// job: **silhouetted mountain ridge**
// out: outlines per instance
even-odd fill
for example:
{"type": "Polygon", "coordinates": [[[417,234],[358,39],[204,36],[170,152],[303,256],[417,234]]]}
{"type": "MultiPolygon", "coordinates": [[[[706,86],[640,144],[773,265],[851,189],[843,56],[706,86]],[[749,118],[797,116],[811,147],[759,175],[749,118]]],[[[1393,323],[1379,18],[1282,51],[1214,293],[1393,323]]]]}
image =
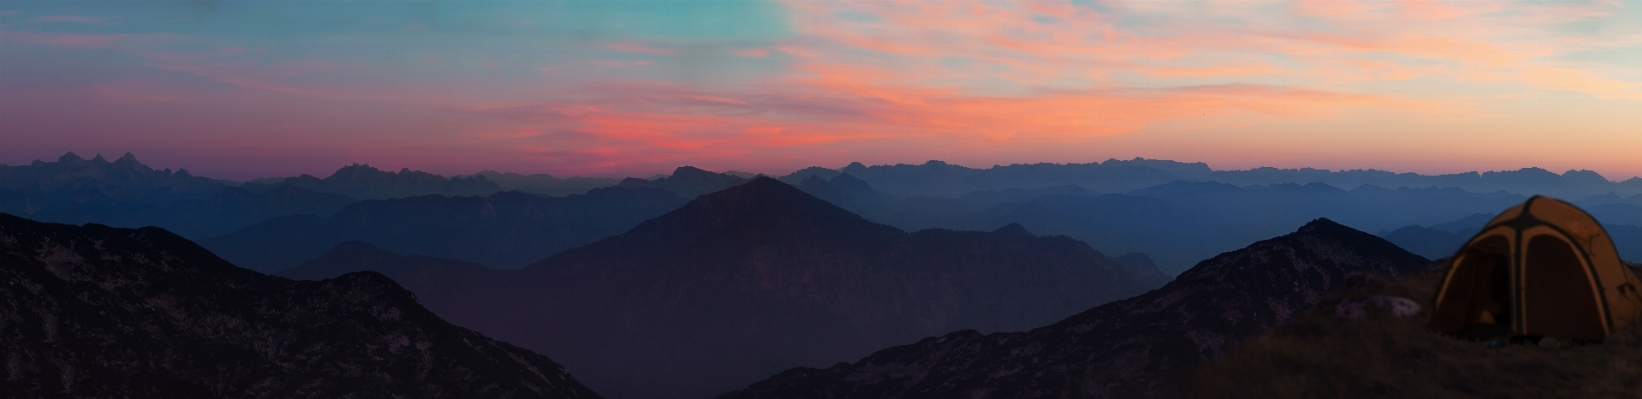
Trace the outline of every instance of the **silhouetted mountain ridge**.
{"type": "Polygon", "coordinates": [[[1102,305],[1047,326],[1020,333],[983,334],[973,331],[961,331],[882,350],[854,363],[841,363],[825,369],[795,368],[720,398],[976,398],[1145,397],[1163,382],[1183,375],[1312,306],[1318,299],[1354,273],[1404,275],[1422,270],[1429,262],[1379,238],[1320,218],[1287,235],[1263,241],[1201,262],[1162,288],[1133,298],[1102,305]]]}
{"type": "Polygon", "coordinates": [[[353,164],[339,169],[331,175],[323,179],[307,174],[286,178],[275,183],[246,183],[243,188],[255,192],[259,192],[287,185],[300,187],[314,191],[338,194],[358,199],[385,199],[429,195],[460,196],[483,196],[502,191],[501,187],[481,175],[446,177],[440,175],[404,168],[397,172],[383,171],[368,165],[353,164]]]}
{"type": "Polygon", "coordinates": [[[0,290],[0,358],[10,359],[2,366],[9,379],[0,382],[0,397],[222,397],[281,398],[390,397],[463,398],[474,397],[597,398],[548,358],[443,322],[418,304],[417,298],[377,272],[354,273],[319,282],[295,282],[234,267],[184,239],[159,228],[121,229],[95,225],[76,226],[40,223],[0,213],[0,278],[9,289],[0,290]]]}
{"type": "Polygon", "coordinates": [[[628,188],[653,188],[666,190],[674,192],[686,198],[691,198],[725,189],[746,182],[748,178],[712,172],[689,166],[683,166],[675,169],[672,175],[658,179],[650,180],[631,178],[624,179],[616,186],[628,188]]]}
{"type": "MultiPolygon", "coordinates": [[[[772,178],[759,177],[739,185],[698,197],[684,206],[595,243],[564,251],[521,270],[494,272],[489,279],[429,278],[425,281],[454,281],[447,294],[419,296],[437,313],[463,325],[551,354],[577,371],[578,378],[611,397],[636,398],[702,397],[727,390],[793,365],[830,364],[877,348],[955,329],[1014,330],[1047,323],[1088,307],[1138,294],[1156,285],[1080,242],[1064,237],[1037,237],[973,231],[928,230],[911,233],[874,223],[772,178]]],[[[408,268],[377,264],[389,276],[399,279],[408,268]]],[[[358,260],[320,259],[309,264],[363,264],[358,260]]],[[[407,276],[411,287],[422,277],[407,276]]]]}

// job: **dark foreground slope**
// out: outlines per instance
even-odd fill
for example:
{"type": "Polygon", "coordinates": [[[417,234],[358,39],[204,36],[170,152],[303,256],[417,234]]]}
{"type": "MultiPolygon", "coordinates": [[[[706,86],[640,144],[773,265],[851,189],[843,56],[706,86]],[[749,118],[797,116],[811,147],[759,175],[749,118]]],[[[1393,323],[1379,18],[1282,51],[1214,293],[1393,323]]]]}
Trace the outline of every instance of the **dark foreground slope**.
{"type": "Polygon", "coordinates": [[[415,257],[392,262],[379,251],[343,247],[294,271],[377,269],[413,288],[432,310],[456,323],[549,354],[577,371],[578,378],[608,396],[622,398],[702,398],[740,387],[790,367],[830,364],[867,355],[871,350],[953,330],[1017,331],[1051,322],[1096,305],[1137,295],[1155,286],[1156,270],[1139,277],[1130,267],[1150,268],[1145,262],[1120,263],[1066,237],[1037,237],[1018,231],[991,232],[932,230],[910,233],[867,221],[777,180],[762,178],[700,197],[681,208],[600,242],[565,251],[522,270],[495,272],[489,278],[470,278],[459,264],[415,257]],[[426,274],[437,269],[451,272],[438,279],[426,274]]]}
{"type": "Polygon", "coordinates": [[[1377,294],[1411,299],[1427,310],[1446,269],[1445,261],[1429,272],[1402,279],[1379,280],[1334,292],[1311,311],[1203,369],[1169,396],[1189,398],[1642,398],[1642,328],[1634,326],[1616,332],[1602,343],[1585,345],[1517,344],[1492,349],[1482,342],[1465,341],[1430,332],[1425,327],[1427,313],[1401,319],[1378,309],[1355,321],[1337,316],[1336,306],[1358,303],[1377,294]]]}
{"type": "Polygon", "coordinates": [[[1096,398],[1148,396],[1164,381],[1182,377],[1187,372],[1308,309],[1349,274],[1361,272],[1394,275],[1409,274],[1425,266],[1426,261],[1383,240],[1321,218],[1291,234],[1260,242],[1200,263],[1165,286],[1141,296],[1096,307],[1049,326],[1022,333],[981,334],[974,331],[962,331],[880,351],[852,364],[842,363],[826,369],[797,368],[721,398],[1096,398]]]}
{"type": "Polygon", "coordinates": [[[687,200],[667,191],[654,189],[602,188],[583,194],[560,197],[543,197],[517,192],[502,192],[483,197],[426,196],[357,202],[328,217],[305,215],[276,218],[227,234],[202,240],[201,244],[236,265],[269,273],[294,267],[345,241],[361,241],[399,253],[463,260],[503,269],[516,269],[563,250],[626,231],[641,222],[678,208],[687,200]]]}
{"type": "Polygon", "coordinates": [[[319,282],[295,282],[235,267],[184,239],[158,228],[127,229],[40,223],[0,213],[0,337],[0,397],[164,397],[327,398],[448,397],[591,398],[597,396],[568,375],[562,367],[547,358],[445,322],[423,308],[412,294],[377,273],[355,273],[319,282]]]}

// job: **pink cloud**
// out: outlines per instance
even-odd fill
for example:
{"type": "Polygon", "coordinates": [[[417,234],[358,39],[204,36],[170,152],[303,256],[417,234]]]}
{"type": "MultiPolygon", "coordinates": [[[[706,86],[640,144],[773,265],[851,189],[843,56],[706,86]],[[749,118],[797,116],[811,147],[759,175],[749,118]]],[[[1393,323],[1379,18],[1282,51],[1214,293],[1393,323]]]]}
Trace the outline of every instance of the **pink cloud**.
{"type": "Polygon", "coordinates": [[[754,58],[767,58],[769,54],[769,49],[757,48],[751,49],[733,50],[732,53],[739,57],[754,58]]]}

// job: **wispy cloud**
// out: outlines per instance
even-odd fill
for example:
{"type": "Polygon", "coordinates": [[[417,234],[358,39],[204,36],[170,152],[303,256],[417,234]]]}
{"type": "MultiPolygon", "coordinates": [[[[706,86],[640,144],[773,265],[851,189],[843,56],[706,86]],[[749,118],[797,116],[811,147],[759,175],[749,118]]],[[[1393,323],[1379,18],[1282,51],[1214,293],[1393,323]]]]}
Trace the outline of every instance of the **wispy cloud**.
{"type": "MultiPolygon", "coordinates": [[[[248,104],[245,120],[279,120],[281,127],[329,138],[340,148],[368,137],[414,137],[427,159],[479,159],[551,166],[567,173],[648,174],[684,163],[766,171],[856,161],[892,162],[933,158],[991,163],[1085,160],[1089,157],[1128,156],[1271,160],[1366,159],[1456,146],[1459,137],[1526,135],[1549,128],[1523,121],[1560,121],[1553,129],[1613,148],[1642,147],[1635,110],[1642,99],[1642,30],[1635,5],[1621,2],[1524,2],[1329,0],[1226,2],[1137,1],[915,2],[790,0],[730,21],[702,20],[671,10],[624,19],[627,11],[586,2],[553,3],[559,14],[600,17],[532,22],[514,3],[429,14],[389,2],[357,3],[359,20],[324,18],[325,10],[306,3],[264,5],[302,29],[271,29],[262,13],[220,14],[185,23],[194,14],[89,16],[67,9],[29,14],[0,28],[0,36],[36,80],[108,106],[144,106],[142,114],[185,126],[201,104],[248,104]],[[81,62],[92,53],[119,77],[70,73],[53,63],[81,62]],[[1363,135],[1393,135],[1382,148],[1363,144],[1363,135]],[[470,21],[508,21],[478,27],[470,21]]],[[[1497,146],[1473,150],[1468,159],[1543,153],[1497,146]]],[[[111,107],[103,116],[114,120],[139,112],[111,107]]],[[[749,3],[691,3],[709,10],[749,3]]],[[[224,129],[220,125],[188,125],[198,132],[224,129]]],[[[1603,163],[1635,165],[1617,154],[1603,163]]],[[[1635,166],[1612,175],[1640,174],[1635,166]]]]}
{"type": "MultiPolygon", "coordinates": [[[[53,15],[51,16],[43,16],[36,19],[37,22],[57,23],[94,24],[101,24],[109,20],[109,18],[71,15],[53,15]]],[[[11,16],[16,14],[7,14],[11,16]]]]}

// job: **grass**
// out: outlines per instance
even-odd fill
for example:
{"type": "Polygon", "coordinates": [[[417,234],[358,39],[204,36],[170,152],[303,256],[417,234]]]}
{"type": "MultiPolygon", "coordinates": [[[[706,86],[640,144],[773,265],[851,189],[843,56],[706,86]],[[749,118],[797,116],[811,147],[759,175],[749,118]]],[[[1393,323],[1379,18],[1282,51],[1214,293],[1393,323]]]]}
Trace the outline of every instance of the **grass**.
{"type": "Polygon", "coordinates": [[[1334,304],[1371,295],[1391,295],[1413,299],[1427,310],[1442,273],[1434,271],[1400,280],[1372,279],[1366,283],[1334,292],[1311,311],[1201,369],[1175,389],[1160,394],[1167,397],[1226,398],[1642,398],[1642,329],[1632,325],[1601,343],[1551,348],[1521,344],[1491,350],[1482,343],[1459,340],[1427,331],[1424,326],[1426,315],[1400,319],[1379,310],[1360,322],[1342,321],[1333,315],[1334,304]]]}

